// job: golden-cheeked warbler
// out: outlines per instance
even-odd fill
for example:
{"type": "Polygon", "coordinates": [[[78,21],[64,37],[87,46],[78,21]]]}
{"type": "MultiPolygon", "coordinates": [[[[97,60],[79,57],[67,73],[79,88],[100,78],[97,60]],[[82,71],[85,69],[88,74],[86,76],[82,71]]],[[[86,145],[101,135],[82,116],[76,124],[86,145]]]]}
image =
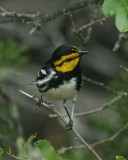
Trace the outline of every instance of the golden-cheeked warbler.
{"type": "Polygon", "coordinates": [[[35,82],[32,84],[36,84],[41,94],[41,99],[42,101],[42,96],[45,96],[52,99],[57,100],[63,100],[63,105],[66,111],[69,118],[69,122],[67,128],[67,129],[71,129],[73,124],[73,118],[74,106],[76,99],[77,94],[82,86],[83,83],[81,70],[80,67],[80,61],[82,56],[88,52],[86,51],[82,51],[76,47],[72,45],[68,45],[66,44],[59,47],[54,51],[50,60],[48,60],[38,73],[35,82]],[[73,101],[72,112],[71,117],[67,109],[66,102],[68,99],[72,99],[73,101]]]}

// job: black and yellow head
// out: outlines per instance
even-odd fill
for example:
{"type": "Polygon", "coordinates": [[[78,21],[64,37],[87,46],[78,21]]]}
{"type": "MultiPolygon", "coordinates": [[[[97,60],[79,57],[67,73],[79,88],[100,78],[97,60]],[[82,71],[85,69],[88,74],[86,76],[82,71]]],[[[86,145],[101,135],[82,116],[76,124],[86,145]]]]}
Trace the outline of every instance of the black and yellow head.
{"type": "Polygon", "coordinates": [[[69,72],[73,70],[78,66],[82,55],[86,54],[88,52],[86,51],[80,51],[77,47],[70,45],[65,44],[67,45],[63,45],[57,48],[54,52],[51,59],[54,67],[55,67],[55,71],[56,69],[57,71],[65,73],[65,72],[69,72]]]}

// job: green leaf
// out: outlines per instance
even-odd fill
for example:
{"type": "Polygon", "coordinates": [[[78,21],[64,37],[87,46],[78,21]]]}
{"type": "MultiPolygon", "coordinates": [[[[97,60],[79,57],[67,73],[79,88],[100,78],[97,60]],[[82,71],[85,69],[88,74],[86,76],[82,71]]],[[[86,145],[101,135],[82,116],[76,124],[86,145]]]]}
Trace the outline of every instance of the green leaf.
{"type": "Polygon", "coordinates": [[[43,155],[45,160],[63,160],[61,158],[56,152],[52,146],[49,141],[45,140],[39,140],[39,142],[38,140],[36,144],[37,146],[41,151],[43,155]]]}
{"type": "Polygon", "coordinates": [[[3,149],[1,147],[0,150],[0,160],[2,160],[3,149]]]}
{"type": "Polygon", "coordinates": [[[124,67],[125,66],[120,65],[121,68],[127,72],[128,72],[128,68],[124,67]]]}
{"type": "Polygon", "coordinates": [[[106,17],[115,16],[115,20],[116,26],[120,32],[127,32],[128,30],[128,0],[104,0],[104,2],[102,6],[102,9],[103,13],[106,17]]]}
{"type": "Polygon", "coordinates": [[[122,156],[116,156],[116,160],[127,160],[122,156]]]}
{"type": "Polygon", "coordinates": [[[36,133],[32,135],[28,138],[27,143],[29,144],[36,138],[37,134],[38,133],[36,133]]]}

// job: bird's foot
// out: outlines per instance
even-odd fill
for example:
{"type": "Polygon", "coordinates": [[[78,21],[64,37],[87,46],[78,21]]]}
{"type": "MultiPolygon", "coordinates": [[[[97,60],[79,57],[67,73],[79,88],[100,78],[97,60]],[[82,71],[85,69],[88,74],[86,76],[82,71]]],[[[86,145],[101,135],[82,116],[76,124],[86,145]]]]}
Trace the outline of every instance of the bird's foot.
{"type": "Polygon", "coordinates": [[[41,107],[43,102],[43,96],[42,94],[40,98],[36,104],[37,106],[41,107]]]}
{"type": "Polygon", "coordinates": [[[41,107],[41,106],[43,102],[43,101],[42,97],[41,97],[36,104],[37,106],[41,107]]]}
{"type": "Polygon", "coordinates": [[[66,129],[67,131],[72,130],[73,126],[73,120],[69,120],[68,124],[66,124],[66,129]]]}

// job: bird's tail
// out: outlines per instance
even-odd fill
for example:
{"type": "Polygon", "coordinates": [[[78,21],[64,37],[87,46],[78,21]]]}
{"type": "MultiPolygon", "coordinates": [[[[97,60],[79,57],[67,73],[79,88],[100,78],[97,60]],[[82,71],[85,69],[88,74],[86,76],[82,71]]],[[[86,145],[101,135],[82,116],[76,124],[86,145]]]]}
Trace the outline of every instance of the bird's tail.
{"type": "Polygon", "coordinates": [[[37,85],[37,81],[33,81],[33,82],[28,85],[37,85]]]}

